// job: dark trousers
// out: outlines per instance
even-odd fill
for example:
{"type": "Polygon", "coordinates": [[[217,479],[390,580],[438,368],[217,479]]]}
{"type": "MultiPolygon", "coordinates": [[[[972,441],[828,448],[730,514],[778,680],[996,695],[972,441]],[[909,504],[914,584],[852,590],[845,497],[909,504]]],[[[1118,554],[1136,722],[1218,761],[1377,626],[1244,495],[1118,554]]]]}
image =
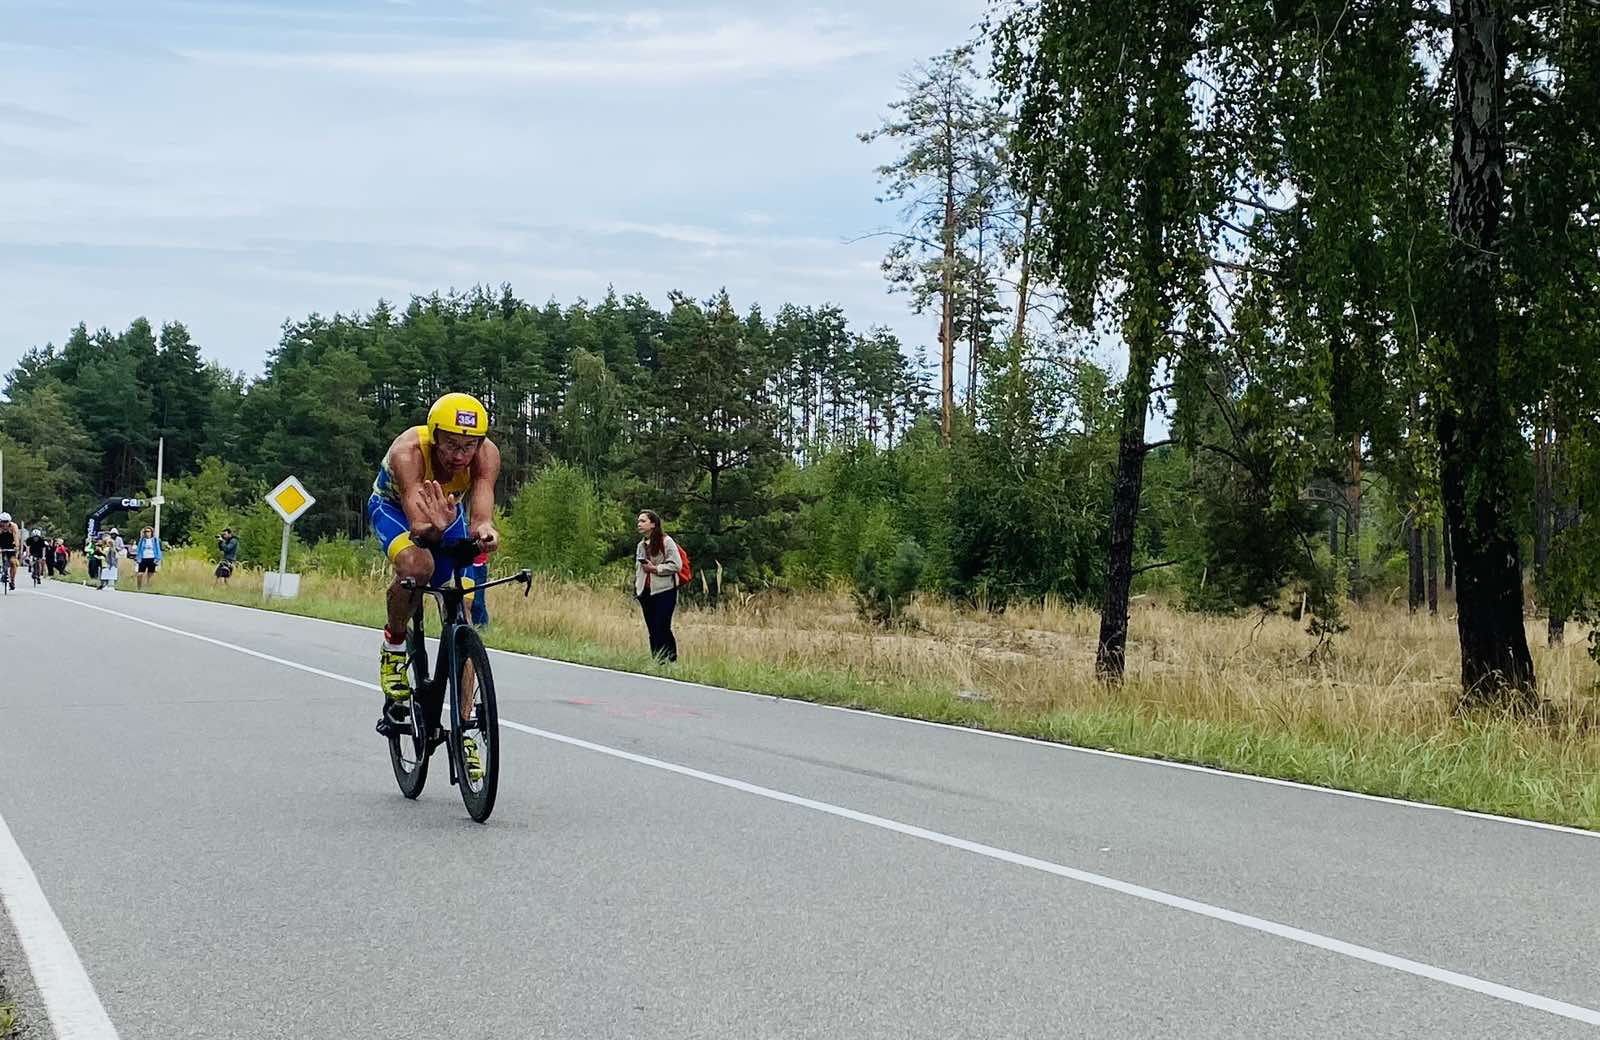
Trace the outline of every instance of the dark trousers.
{"type": "Polygon", "coordinates": [[[670,661],[677,661],[677,648],[671,625],[677,597],[677,588],[651,594],[647,591],[638,597],[647,627],[652,655],[670,661]]]}
{"type": "MultiPolygon", "coordinates": [[[[478,592],[471,596],[470,610],[472,625],[477,626],[486,626],[489,622],[489,615],[486,600],[487,592],[478,592]]],[[[488,570],[487,565],[475,565],[465,568],[464,575],[479,585],[488,581],[488,570]]]]}

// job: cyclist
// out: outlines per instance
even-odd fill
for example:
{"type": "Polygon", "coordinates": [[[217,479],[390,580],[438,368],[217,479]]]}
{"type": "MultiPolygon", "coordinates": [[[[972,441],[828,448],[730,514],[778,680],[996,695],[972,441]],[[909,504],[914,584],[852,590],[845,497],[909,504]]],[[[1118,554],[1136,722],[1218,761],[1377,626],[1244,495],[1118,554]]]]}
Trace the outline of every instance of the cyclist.
{"type": "MultiPolygon", "coordinates": [[[[493,524],[494,489],[501,462],[500,450],[488,439],[488,414],[482,402],[467,393],[446,393],[431,406],[425,424],[408,429],[394,440],[385,456],[368,503],[368,521],[394,568],[394,579],[387,593],[388,620],[380,653],[379,684],[385,699],[377,730],[384,736],[408,730],[411,689],[406,673],[408,624],[415,610],[417,593],[400,585],[407,578],[419,586],[444,584],[454,579],[461,566],[435,551],[439,542],[477,538],[487,553],[498,549],[498,534],[493,524]]],[[[465,747],[469,770],[480,770],[475,742],[469,736],[465,747]]]]}
{"type": "Polygon", "coordinates": [[[35,528],[30,533],[25,543],[30,560],[31,575],[35,574],[42,579],[45,571],[45,559],[48,548],[48,543],[40,529],[35,528]]]}
{"type": "Polygon", "coordinates": [[[15,582],[20,535],[20,531],[8,512],[0,512],[0,568],[0,576],[8,583],[11,588],[15,588],[15,582]]]}

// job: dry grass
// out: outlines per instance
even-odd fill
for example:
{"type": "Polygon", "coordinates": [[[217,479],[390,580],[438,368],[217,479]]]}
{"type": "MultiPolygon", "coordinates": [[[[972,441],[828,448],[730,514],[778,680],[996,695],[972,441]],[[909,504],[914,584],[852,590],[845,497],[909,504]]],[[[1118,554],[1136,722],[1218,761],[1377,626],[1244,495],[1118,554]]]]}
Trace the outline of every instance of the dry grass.
{"type": "MultiPolygon", "coordinates": [[[[1556,709],[1546,722],[1458,717],[1455,712],[1459,659],[1453,620],[1387,607],[1358,608],[1330,653],[1317,654],[1303,624],[1282,616],[1222,619],[1183,613],[1150,600],[1137,601],[1132,619],[1126,683],[1110,689],[1092,677],[1098,614],[1052,601],[990,615],[927,600],[913,607],[909,628],[889,633],[858,620],[847,594],[772,594],[727,597],[719,610],[681,608],[674,626],[685,657],[674,673],[704,682],[874,708],[1460,806],[1600,827],[1600,703],[1584,630],[1570,628],[1567,648],[1546,650],[1541,623],[1528,625],[1544,698],[1556,709]]],[[[621,578],[605,586],[537,580],[526,601],[515,589],[492,594],[492,644],[635,670],[651,670],[638,608],[621,578]]],[[[281,609],[372,624],[379,623],[383,575],[343,580],[313,573],[304,576],[301,599],[281,609]]],[[[211,597],[210,565],[179,555],[162,569],[160,590],[211,597]]],[[[260,573],[240,570],[226,599],[259,604],[260,573]]]]}

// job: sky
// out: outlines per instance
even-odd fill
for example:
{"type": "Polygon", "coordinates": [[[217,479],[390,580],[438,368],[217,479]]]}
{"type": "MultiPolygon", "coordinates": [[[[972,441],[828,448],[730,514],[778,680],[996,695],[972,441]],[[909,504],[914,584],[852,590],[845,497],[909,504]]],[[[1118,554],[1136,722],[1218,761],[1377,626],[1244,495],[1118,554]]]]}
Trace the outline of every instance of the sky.
{"type": "Polygon", "coordinates": [[[412,295],[507,281],[530,302],[598,300],[610,285],[664,302],[669,289],[705,297],[726,286],[737,306],[838,303],[857,328],[887,324],[910,346],[936,343],[936,317],[911,315],[903,297],[887,295],[878,266],[886,241],[861,237],[896,222],[896,207],[877,203],[876,167],[893,153],[855,136],[878,125],[915,63],[970,38],[985,0],[828,0],[796,5],[757,0],[588,0],[0,0],[0,369],[9,370],[29,347],[62,340],[77,322],[120,330],[136,317],[184,321],[207,357],[254,376],[288,318],[369,310],[380,297],[403,303],[412,295]]]}

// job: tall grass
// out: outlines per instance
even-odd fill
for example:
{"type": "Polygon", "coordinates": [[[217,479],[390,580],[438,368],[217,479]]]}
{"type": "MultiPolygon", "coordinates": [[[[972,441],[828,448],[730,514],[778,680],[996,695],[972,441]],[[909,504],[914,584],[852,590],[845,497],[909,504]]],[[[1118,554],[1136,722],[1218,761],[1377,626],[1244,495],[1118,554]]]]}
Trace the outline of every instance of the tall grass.
{"type": "MultiPolygon", "coordinates": [[[[1316,654],[1302,624],[1285,617],[1213,618],[1184,613],[1150,600],[1138,602],[1132,615],[1126,683],[1108,688],[1092,676],[1099,617],[1091,610],[1051,601],[994,614],[923,599],[911,610],[912,626],[891,632],[862,622],[845,592],[731,595],[715,610],[681,607],[674,625],[684,657],[675,667],[650,660],[629,574],[587,583],[536,579],[529,598],[512,589],[491,594],[490,645],[627,670],[658,671],[709,684],[855,706],[1397,797],[1600,829],[1600,700],[1583,630],[1571,631],[1567,648],[1550,650],[1529,622],[1544,698],[1555,709],[1542,720],[1456,714],[1458,651],[1454,621],[1379,605],[1352,610],[1351,627],[1328,653],[1316,654]]],[[[381,624],[385,572],[379,560],[359,574],[307,572],[298,600],[271,603],[272,608],[376,626],[381,624]]],[[[260,572],[239,570],[229,591],[213,588],[209,565],[175,552],[157,579],[153,590],[260,605],[260,572]]]]}

